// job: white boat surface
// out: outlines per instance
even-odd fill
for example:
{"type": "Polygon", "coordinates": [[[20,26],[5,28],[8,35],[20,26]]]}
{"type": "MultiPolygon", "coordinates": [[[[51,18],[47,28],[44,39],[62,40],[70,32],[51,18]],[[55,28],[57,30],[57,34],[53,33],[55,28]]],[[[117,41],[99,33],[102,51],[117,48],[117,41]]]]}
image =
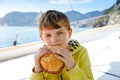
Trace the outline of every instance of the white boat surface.
{"type": "MultiPolygon", "coordinates": [[[[91,63],[92,66],[91,66],[95,80],[120,80],[120,24],[114,24],[116,25],[111,25],[93,29],[73,34],[71,39],[75,39],[79,41],[81,45],[82,45],[87,48],[90,57],[91,63]]],[[[34,55],[41,46],[43,46],[43,43],[41,42],[36,42],[28,44],[14,46],[6,48],[1,48],[0,51],[0,80],[29,80],[29,78],[31,74],[31,70],[34,65],[34,55]]]]}

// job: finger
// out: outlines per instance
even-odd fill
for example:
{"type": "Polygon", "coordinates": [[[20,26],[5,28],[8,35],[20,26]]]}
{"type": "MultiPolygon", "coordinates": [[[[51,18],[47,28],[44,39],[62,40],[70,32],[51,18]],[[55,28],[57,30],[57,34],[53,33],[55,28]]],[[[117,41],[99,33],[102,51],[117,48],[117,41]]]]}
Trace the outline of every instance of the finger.
{"type": "Polygon", "coordinates": [[[55,55],[56,58],[64,62],[66,67],[68,65],[70,65],[67,63],[71,63],[70,62],[69,58],[66,58],[59,55],[55,55]]]}
{"type": "Polygon", "coordinates": [[[63,48],[57,48],[59,49],[55,49],[56,53],[66,56],[70,56],[71,54],[72,53],[68,50],[63,48]]]}
{"type": "Polygon", "coordinates": [[[63,50],[59,48],[60,49],[54,49],[53,52],[57,54],[65,57],[66,55],[64,50],[63,52],[63,50]]]}
{"type": "Polygon", "coordinates": [[[65,62],[65,58],[63,56],[59,55],[55,55],[56,58],[64,62],[65,62]]]}
{"type": "Polygon", "coordinates": [[[35,59],[38,59],[43,55],[50,52],[49,51],[47,48],[43,47],[39,49],[35,55],[35,59]]]}

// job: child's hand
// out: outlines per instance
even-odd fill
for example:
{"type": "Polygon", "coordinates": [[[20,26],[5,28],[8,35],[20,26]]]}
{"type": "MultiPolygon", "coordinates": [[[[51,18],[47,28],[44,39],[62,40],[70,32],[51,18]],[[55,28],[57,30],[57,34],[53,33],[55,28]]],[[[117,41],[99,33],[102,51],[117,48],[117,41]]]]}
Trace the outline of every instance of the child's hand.
{"type": "Polygon", "coordinates": [[[65,64],[67,70],[71,70],[75,65],[75,63],[72,56],[71,52],[69,50],[62,48],[56,48],[52,51],[54,52],[58,54],[60,54],[55,56],[55,57],[63,61],[65,64]]]}
{"type": "Polygon", "coordinates": [[[40,66],[40,62],[39,61],[41,56],[47,53],[49,53],[49,51],[47,47],[45,46],[41,48],[40,48],[37,53],[38,54],[35,54],[34,58],[35,66],[35,70],[33,71],[37,72],[41,72],[42,70],[40,66]]]}

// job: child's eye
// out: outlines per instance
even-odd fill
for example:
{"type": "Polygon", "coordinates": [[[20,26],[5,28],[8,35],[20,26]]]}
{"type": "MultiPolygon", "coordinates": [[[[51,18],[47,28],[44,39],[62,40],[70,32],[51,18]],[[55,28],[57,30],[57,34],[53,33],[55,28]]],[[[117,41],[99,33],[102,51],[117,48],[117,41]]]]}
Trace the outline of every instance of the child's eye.
{"type": "Polygon", "coordinates": [[[63,32],[58,32],[58,34],[63,34],[63,32]]]}
{"type": "Polygon", "coordinates": [[[52,35],[47,35],[44,37],[50,37],[52,35]]]}

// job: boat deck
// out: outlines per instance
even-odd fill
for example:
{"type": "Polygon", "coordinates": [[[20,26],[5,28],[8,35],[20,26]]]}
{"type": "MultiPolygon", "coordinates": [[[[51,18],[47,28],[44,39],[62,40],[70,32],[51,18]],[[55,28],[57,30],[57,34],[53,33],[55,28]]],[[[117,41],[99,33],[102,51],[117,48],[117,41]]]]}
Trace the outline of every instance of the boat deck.
{"type": "MultiPolygon", "coordinates": [[[[77,39],[81,44],[82,45],[87,48],[90,58],[92,67],[91,67],[93,72],[94,78],[96,80],[120,80],[120,24],[115,24],[117,25],[105,26],[107,27],[98,28],[90,30],[77,33],[73,34],[72,39],[77,39]]],[[[43,45],[44,44],[40,42],[36,42],[34,43],[21,45],[19,46],[7,48],[4,48],[0,49],[0,76],[0,80],[29,80],[29,77],[31,73],[31,70],[34,65],[34,55],[39,48],[39,47],[43,45]]]]}

